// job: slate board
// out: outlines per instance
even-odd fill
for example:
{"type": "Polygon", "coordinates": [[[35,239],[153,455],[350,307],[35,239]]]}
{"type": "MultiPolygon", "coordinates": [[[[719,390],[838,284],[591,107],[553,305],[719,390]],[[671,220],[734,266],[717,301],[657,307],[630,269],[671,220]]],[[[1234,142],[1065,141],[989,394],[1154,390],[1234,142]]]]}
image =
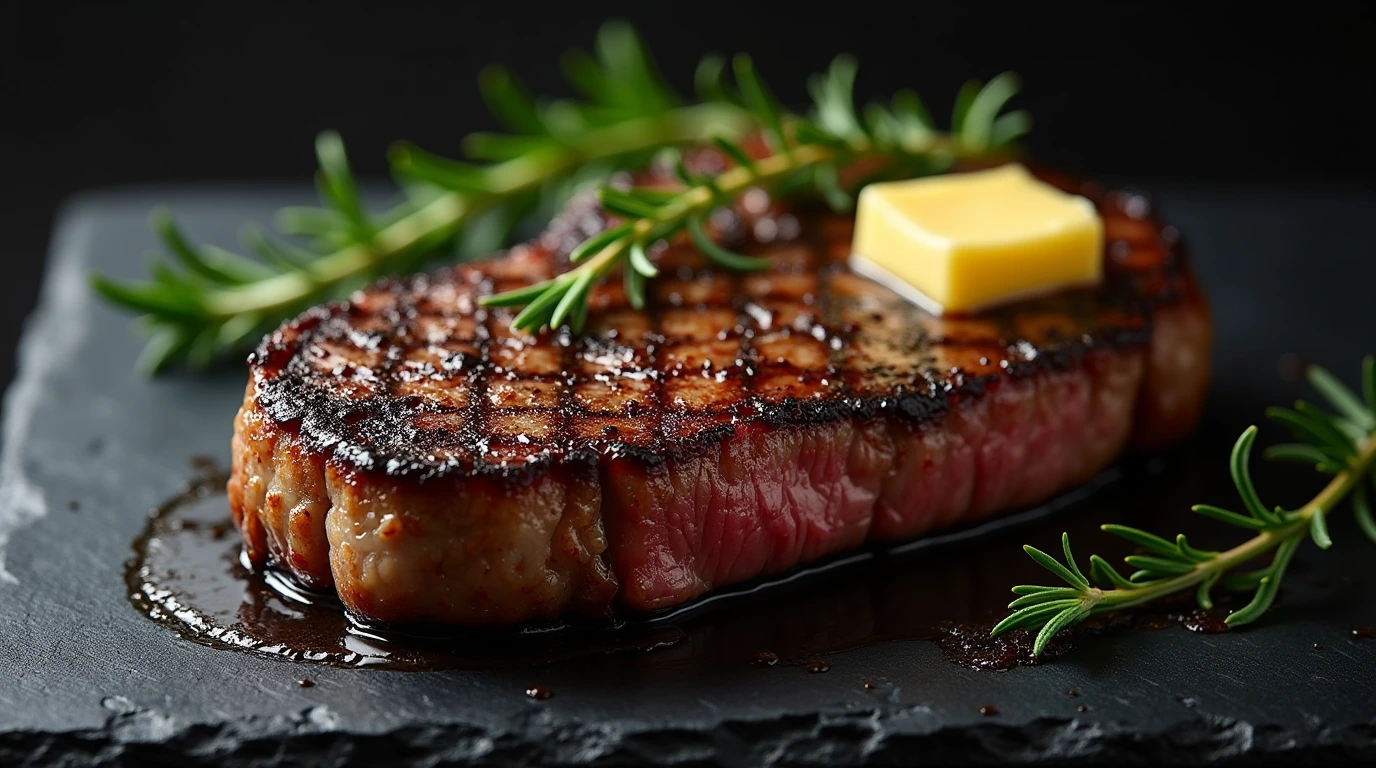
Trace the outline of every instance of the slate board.
{"type": "MultiPolygon", "coordinates": [[[[115,763],[159,759],[246,765],[379,760],[405,765],[443,762],[727,765],[945,762],[955,760],[1065,761],[1234,760],[1277,758],[1376,759],[1376,642],[1351,639],[1351,628],[1376,623],[1376,604],[1360,587],[1376,576],[1376,554],[1343,516],[1334,523],[1335,550],[1302,549],[1296,571],[1345,579],[1348,589],[1317,590],[1298,577],[1272,615],[1248,630],[1204,636],[1177,629],[1109,636],[1038,667],[997,674],[948,663],[928,641],[891,642],[832,655],[830,673],[810,676],[797,668],[629,664],[613,659],[561,663],[540,669],[411,673],[298,666],[191,644],[136,614],[125,599],[121,570],[150,507],[183,487],[191,454],[227,459],[230,421],[242,393],[243,369],[142,381],[130,369],[139,346],[126,318],[91,299],[85,277],[90,268],[128,277],[141,274],[142,253],[154,244],[145,221],[150,205],[165,202],[197,238],[231,245],[240,222],[307,199],[305,189],[179,187],[90,193],[71,201],[61,214],[41,303],[21,348],[21,372],[6,398],[0,493],[0,763],[115,763]],[[558,693],[546,702],[528,699],[523,690],[538,681],[558,693]],[[980,716],[986,704],[997,705],[997,717],[980,716]],[[318,685],[301,689],[295,680],[308,676],[318,685]]],[[[1215,383],[1195,474],[1223,474],[1227,443],[1266,406],[1294,399],[1301,389],[1276,373],[1285,352],[1327,365],[1350,380],[1361,354],[1376,350],[1376,255],[1369,227],[1376,194],[1372,189],[1195,187],[1157,190],[1169,218],[1185,231],[1213,300],[1218,328],[1215,383]]],[[[1055,522],[1026,531],[1026,540],[1051,547],[1058,529],[1055,522]]],[[[958,558],[988,543],[975,542],[933,556],[958,558]]],[[[1169,471],[1157,484],[1172,502],[1169,471]]]]}

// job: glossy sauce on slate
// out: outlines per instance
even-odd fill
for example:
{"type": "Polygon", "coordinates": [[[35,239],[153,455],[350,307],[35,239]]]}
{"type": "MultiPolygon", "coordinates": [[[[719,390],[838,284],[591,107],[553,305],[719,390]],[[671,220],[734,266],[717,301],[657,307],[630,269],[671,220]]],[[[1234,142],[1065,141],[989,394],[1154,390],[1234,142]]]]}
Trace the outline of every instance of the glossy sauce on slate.
{"type": "MultiPolygon", "coordinates": [[[[881,642],[922,640],[935,643],[947,659],[977,669],[1003,670],[1031,662],[1031,634],[1020,630],[991,640],[988,629],[1005,614],[1011,586],[1023,583],[1050,584],[1052,578],[1019,552],[1024,542],[1050,550],[1067,529],[1083,563],[1093,551],[1117,560],[1131,549],[1096,530],[1101,522],[1118,521],[1168,533],[1184,531],[1207,547],[1235,544],[1236,531],[1196,520],[1184,510],[1198,499],[1229,503],[1226,463],[1205,453],[1226,451],[1226,442],[1198,441],[1168,458],[1129,461],[1078,490],[1041,507],[889,550],[861,552],[768,581],[717,593],[684,607],[652,616],[630,616],[616,623],[577,623],[488,630],[371,626],[351,618],[333,596],[304,591],[275,572],[255,572],[248,566],[228,514],[223,474],[202,460],[185,491],[153,511],[125,573],[130,600],[141,613],[193,642],[307,663],[414,670],[535,666],[572,658],[615,655],[634,665],[657,664],[792,668],[819,675],[831,667],[825,656],[881,642]]],[[[1203,612],[1185,599],[1127,613],[1094,618],[1054,639],[1045,658],[1053,658],[1090,635],[1181,626],[1197,632],[1220,632],[1229,606],[1224,595],[1219,608],[1203,612]]]]}

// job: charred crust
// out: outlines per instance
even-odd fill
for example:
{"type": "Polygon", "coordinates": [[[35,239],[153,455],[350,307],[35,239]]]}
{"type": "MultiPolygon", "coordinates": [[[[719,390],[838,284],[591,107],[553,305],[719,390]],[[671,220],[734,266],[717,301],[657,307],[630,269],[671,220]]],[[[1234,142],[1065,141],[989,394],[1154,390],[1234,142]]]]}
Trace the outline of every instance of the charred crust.
{"type": "Polygon", "coordinates": [[[522,485],[554,466],[626,460],[652,464],[692,457],[748,426],[807,427],[847,419],[893,419],[917,424],[938,418],[959,402],[980,397],[1002,381],[1073,368],[1093,353],[1144,346],[1151,340],[1153,313],[1195,292],[1180,232],[1160,222],[1152,202],[1138,191],[1112,190],[1039,171],[1048,181],[1094,200],[1107,222],[1104,284],[1022,303],[974,317],[933,318],[845,266],[851,222],[817,209],[743,205],[712,218],[718,236],[775,262],[775,271],[749,277],[716,271],[685,242],[673,242],[657,255],[664,276],[656,283],[650,309],[631,311],[615,279],[593,294],[588,336],[574,338],[565,330],[534,337],[510,330],[508,312],[481,308],[479,297],[537,281],[566,269],[569,250],[608,221],[593,199],[577,198],[539,239],[482,261],[434,273],[382,280],[342,301],[310,309],[267,336],[249,357],[252,403],[278,428],[349,471],[428,481],[479,476],[522,485]]]}

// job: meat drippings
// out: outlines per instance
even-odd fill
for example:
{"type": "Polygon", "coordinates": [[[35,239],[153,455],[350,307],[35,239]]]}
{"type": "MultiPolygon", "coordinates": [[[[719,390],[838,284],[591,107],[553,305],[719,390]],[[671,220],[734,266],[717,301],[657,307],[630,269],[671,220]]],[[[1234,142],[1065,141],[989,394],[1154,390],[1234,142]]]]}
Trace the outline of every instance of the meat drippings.
{"type": "MultiPolygon", "coordinates": [[[[1104,474],[1083,489],[1031,510],[891,549],[864,551],[769,580],[718,593],[672,611],[609,622],[573,622],[487,630],[373,626],[351,617],[333,596],[307,591],[271,569],[251,570],[228,518],[222,473],[203,462],[184,491],[152,511],[126,572],[129,598],[139,612],[186,639],[211,647],[248,652],[300,663],[403,669],[525,667],[596,655],[620,655],[636,666],[695,664],[714,667],[817,669],[836,663],[833,654],[882,642],[932,641],[946,659],[975,669],[1002,670],[1031,663],[1032,633],[1021,631],[990,639],[989,628],[1005,614],[1011,584],[1049,582],[1050,576],[1029,560],[1009,556],[1024,541],[1038,542],[1068,529],[1074,540],[1110,556],[1130,553],[1094,531],[1110,510],[1138,508],[1144,483],[1160,490],[1167,473],[1175,486],[1153,500],[1153,529],[1194,531],[1184,503],[1156,506],[1166,497],[1197,498],[1214,485],[1213,465],[1185,456],[1166,472],[1159,461],[1131,464],[1104,474]]],[[[1053,659],[1093,636],[1176,627],[1202,632],[1220,631],[1229,606],[1219,594],[1220,608],[1207,612],[1194,608],[1186,597],[1143,610],[1094,618],[1056,637],[1041,661],[1053,659]]]]}

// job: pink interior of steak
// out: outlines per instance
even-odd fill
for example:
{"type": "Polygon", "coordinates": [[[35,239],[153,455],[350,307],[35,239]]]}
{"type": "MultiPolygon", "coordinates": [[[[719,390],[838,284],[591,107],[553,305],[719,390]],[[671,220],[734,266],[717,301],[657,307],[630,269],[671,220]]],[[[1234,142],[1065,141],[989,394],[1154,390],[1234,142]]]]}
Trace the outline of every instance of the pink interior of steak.
{"type": "Polygon", "coordinates": [[[718,238],[774,264],[766,274],[717,271],[682,241],[654,254],[661,269],[646,311],[631,310],[617,279],[596,288],[586,335],[514,333],[509,312],[482,310],[479,297],[528,284],[563,270],[572,245],[607,224],[593,205],[573,205],[540,241],[468,266],[371,287],[350,301],[313,310],[270,336],[253,356],[253,374],[236,429],[231,503],[254,561],[276,563],[313,587],[334,587],[350,609],[375,619],[487,624],[604,610],[615,600],[638,611],[678,604],[710,589],[779,571],[871,541],[895,541],[1043,499],[1084,480],[1114,460],[1131,436],[1154,446],[1177,438],[1194,423],[1207,379],[1209,318],[1170,232],[1153,220],[1140,197],[1084,189],[1106,217],[1106,281],[1098,288],[1070,291],[971,317],[933,317],[846,268],[852,226],[846,218],[812,209],[789,209],[752,194],[713,221],[718,238]]]}
{"type": "Polygon", "coordinates": [[[837,420],[810,427],[746,428],[694,458],[657,465],[621,460],[605,464],[603,516],[611,545],[609,557],[622,583],[624,603],[641,611],[670,606],[719,586],[778,572],[873,541],[898,542],[950,525],[975,521],[994,512],[1032,504],[1088,479],[1118,456],[1127,439],[1142,370],[1141,352],[1096,352],[1068,369],[997,383],[981,396],[962,402],[937,421],[919,424],[899,419],[837,420]]]}

